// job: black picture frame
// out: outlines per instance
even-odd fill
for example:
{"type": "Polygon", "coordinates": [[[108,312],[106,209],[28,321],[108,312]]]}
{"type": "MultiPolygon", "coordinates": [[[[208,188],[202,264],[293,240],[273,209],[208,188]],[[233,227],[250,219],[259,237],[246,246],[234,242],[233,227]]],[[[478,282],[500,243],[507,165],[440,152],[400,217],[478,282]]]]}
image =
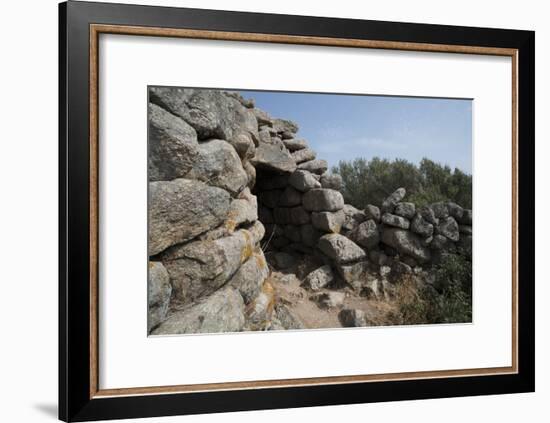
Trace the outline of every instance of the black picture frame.
{"type": "Polygon", "coordinates": [[[534,217],[535,89],[535,33],[530,31],[479,28],[267,14],[69,1],[59,5],[59,419],[66,421],[80,421],[283,408],[526,392],[533,392],[535,388],[535,356],[534,217]],[[90,185],[90,62],[90,28],[92,24],[152,27],[284,35],[440,45],[517,49],[518,138],[517,221],[518,276],[517,295],[518,369],[516,373],[491,375],[348,383],[199,392],[152,394],[95,398],[91,393],[92,384],[90,368],[92,348],[90,344],[93,328],[89,310],[93,295],[90,288],[90,277],[93,265],[90,261],[90,185]]]}

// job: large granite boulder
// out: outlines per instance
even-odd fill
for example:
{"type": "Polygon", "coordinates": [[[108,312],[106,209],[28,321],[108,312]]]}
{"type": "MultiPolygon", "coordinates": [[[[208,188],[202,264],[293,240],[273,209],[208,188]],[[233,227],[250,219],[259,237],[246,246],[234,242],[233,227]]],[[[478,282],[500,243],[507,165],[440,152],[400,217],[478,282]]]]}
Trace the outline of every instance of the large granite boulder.
{"type": "Polygon", "coordinates": [[[417,235],[410,231],[398,228],[386,227],[383,230],[381,239],[383,243],[395,249],[401,254],[408,255],[422,263],[428,262],[431,257],[430,252],[427,248],[423,246],[420,239],[417,235]]]}
{"type": "Polygon", "coordinates": [[[173,181],[167,181],[150,182],[149,187],[149,255],[155,255],[173,245],[190,240],[202,233],[214,228],[219,225],[226,219],[230,206],[230,195],[223,189],[209,186],[202,182],[184,179],[177,179],[173,181]]]}
{"type": "Polygon", "coordinates": [[[334,233],[339,233],[345,220],[345,215],[342,209],[335,212],[314,212],[311,214],[311,218],[313,226],[325,232],[334,233]]]}
{"type": "Polygon", "coordinates": [[[344,206],[344,200],[342,194],[336,190],[320,188],[321,189],[313,189],[305,193],[303,197],[303,205],[306,210],[315,212],[326,211],[336,211],[341,210],[344,206]]]}
{"type": "Polygon", "coordinates": [[[206,296],[223,286],[239,269],[243,263],[251,257],[255,249],[255,243],[252,234],[247,230],[242,229],[229,236],[210,241],[195,241],[179,246],[172,247],[162,254],[162,261],[169,274],[175,297],[178,301],[186,303],[195,301],[199,298],[206,296]]]}
{"type": "Polygon", "coordinates": [[[236,135],[243,133],[250,134],[253,138],[258,139],[258,126],[255,114],[249,109],[245,107],[236,99],[219,90],[164,87],[152,87],[150,91],[150,101],[180,117],[195,129],[200,139],[218,138],[231,142],[236,135]]]}
{"type": "Polygon", "coordinates": [[[250,303],[259,293],[263,284],[269,273],[269,269],[263,253],[261,249],[258,249],[239,269],[231,279],[229,284],[239,290],[246,304],[250,303]]]}
{"type": "Polygon", "coordinates": [[[271,144],[261,143],[255,151],[255,156],[251,159],[251,163],[258,168],[281,173],[292,173],[296,168],[296,163],[288,152],[280,149],[279,146],[271,144]]]}
{"type": "Polygon", "coordinates": [[[340,234],[328,234],[320,237],[318,244],[318,248],[328,257],[338,263],[347,263],[364,259],[366,258],[366,252],[362,249],[350,239],[340,234]]]}
{"type": "Polygon", "coordinates": [[[242,166],[241,161],[234,148],[225,141],[221,140],[213,139],[199,144],[199,155],[195,161],[192,169],[187,175],[187,179],[196,179],[206,182],[210,185],[219,187],[226,190],[235,196],[247,186],[248,182],[248,176],[242,166]]]}
{"type": "Polygon", "coordinates": [[[196,304],[191,305],[186,309],[174,313],[170,316],[151,333],[155,335],[182,334],[199,333],[238,332],[243,330],[245,323],[244,308],[245,310],[244,302],[239,292],[235,288],[227,287],[217,291],[208,297],[202,299],[196,304]]]}
{"type": "Polygon", "coordinates": [[[168,112],[155,104],[149,103],[149,146],[148,159],[149,181],[170,180],[183,177],[191,170],[196,159],[199,153],[199,148],[196,131],[182,119],[168,112]]]}
{"type": "Polygon", "coordinates": [[[172,288],[169,281],[169,277],[168,273],[161,262],[149,262],[148,285],[148,332],[155,327],[165,319],[168,309],[172,288]]]}

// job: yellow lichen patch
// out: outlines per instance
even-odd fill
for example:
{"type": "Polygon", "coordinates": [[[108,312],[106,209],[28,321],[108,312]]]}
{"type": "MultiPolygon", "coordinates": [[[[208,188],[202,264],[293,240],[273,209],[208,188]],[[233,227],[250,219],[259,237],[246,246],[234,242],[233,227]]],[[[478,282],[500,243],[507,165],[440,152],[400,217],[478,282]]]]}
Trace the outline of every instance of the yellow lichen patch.
{"type": "Polygon", "coordinates": [[[259,268],[263,268],[267,266],[266,260],[265,259],[263,255],[256,253],[254,253],[254,257],[256,261],[259,268]]]}
{"type": "Polygon", "coordinates": [[[269,298],[269,302],[267,308],[267,315],[271,315],[274,309],[275,304],[276,300],[275,291],[273,286],[270,282],[269,278],[267,278],[262,286],[262,292],[268,296],[269,298]]]}
{"type": "Polygon", "coordinates": [[[149,268],[153,268],[155,264],[154,263],[154,262],[149,261],[149,268]]]}
{"type": "Polygon", "coordinates": [[[226,221],[224,222],[224,226],[228,231],[229,233],[233,233],[236,228],[238,224],[237,220],[235,219],[239,216],[236,215],[238,214],[236,210],[230,210],[228,213],[226,221]]]}
{"type": "Polygon", "coordinates": [[[253,255],[254,247],[250,233],[246,230],[242,230],[243,235],[245,238],[245,245],[241,253],[241,263],[243,263],[249,258],[253,255]]]}

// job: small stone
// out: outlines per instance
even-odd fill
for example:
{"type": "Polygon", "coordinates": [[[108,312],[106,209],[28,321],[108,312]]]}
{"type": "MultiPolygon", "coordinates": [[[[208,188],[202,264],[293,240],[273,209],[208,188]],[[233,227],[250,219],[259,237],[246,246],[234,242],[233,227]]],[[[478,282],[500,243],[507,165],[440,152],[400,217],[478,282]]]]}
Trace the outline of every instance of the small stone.
{"type": "Polygon", "coordinates": [[[344,309],[339,312],[338,317],[343,327],[362,327],[367,326],[367,322],[363,311],[358,309],[344,309]]]}
{"type": "Polygon", "coordinates": [[[399,202],[405,197],[406,193],[405,188],[399,188],[395,191],[382,202],[381,211],[385,213],[392,213],[399,202]]]}
{"type": "Polygon", "coordinates": [[[395,227],[403,229],[409,229],[410,224],[408,220],[400,216],[388,213],[384,213],[382,216],[381,220],[384,224],[395,227]]]}
{"type": "Polygon", "coordinates": [[[343,305],[345,298],[345,293],[341,292],[337,292],[331,291],[332,292],[319,293],[309,298],[318,304],[320,308],[335,308],[343,305]]]}
{"type": "Polygon", "coordinates": [[[380,215],[380,210],[377,206],[369,204],[365,207],[364,212],[366,219],[371,219],[378,223],[380,221],[381,213],[380,215]]]}
{"type": "Polygon", "coordinates": [[[329,285],[334,279],[334,275],[330,266],[329,265],[325,265],[321,267],[308,274],[305,279],[304,282],[310,289],[316,291],[329,285]]]}
{"type": "Polygon", "coordinates": [[[395,215],[401,216],[405,218],[410,219],[415,215],[416,207],[415,209],[415,204],[410,202],[401,202],[396,205],[394,212],[395,215]]]}

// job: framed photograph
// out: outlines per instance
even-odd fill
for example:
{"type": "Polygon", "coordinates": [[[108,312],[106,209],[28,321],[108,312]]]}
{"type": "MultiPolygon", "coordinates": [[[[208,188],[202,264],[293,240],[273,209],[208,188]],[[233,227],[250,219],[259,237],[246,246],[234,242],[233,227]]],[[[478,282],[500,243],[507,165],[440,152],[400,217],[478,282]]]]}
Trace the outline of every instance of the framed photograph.
{"type": "Polygon", "coordinates": [[[534,32],[477,28],[68,1],[60,4],[59,221],[59,416],[64,422],[525,392],[534,391],[534,32]]]}

